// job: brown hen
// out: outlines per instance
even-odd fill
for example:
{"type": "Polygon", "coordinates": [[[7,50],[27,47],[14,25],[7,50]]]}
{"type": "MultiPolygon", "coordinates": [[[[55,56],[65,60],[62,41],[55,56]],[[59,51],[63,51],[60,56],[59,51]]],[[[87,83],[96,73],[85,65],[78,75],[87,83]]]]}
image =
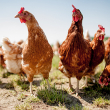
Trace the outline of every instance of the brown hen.
{"type": "Polygon", "coordinates": [[[5,65],[4,54],[2,47],[0,47],[0,65],[3,67],[7,66],[5,65]]]}
{"type": "Polygon", "coordinates": [[[104,69],[99,79],[99,85],[100,83],[101,87],[106,86],[110,83],[110,38],[108,38],[108,39],[105,43],[105,62],[106,64],[104,69]]]}
{"type": "Polygon", "coordinates": [[[47,81],[48,85],[48,89],[50,89],[50,87],[47,78],[48,80],[49,74],[51,67],[52,62],[53,54],[52,48],[48,42],[47,38],[46,37],[46,36],[41,28],[38,23],[34,16],[34,15],[27,11],[22,7],[21,9],[15,17],[15,18],[19,18],[21,22],[21,23],[25,23],[27,27],[28,31],[28,39],[23,48],[22,55],[22,67],[23,71],[27,74],[28,81],[30,82],[30,93],[32,93],[32,84],[34,75],[40,74],[40,72],[47,81]]]}
{"type": "Polygon", "coordinates": [[[79,80],[84,76],[86,71],[88,70],[90,61],[91,59],[91,49],[89,41],[85,40],[83,37],[83,32],[82,21],[83,17],[79,9],[77,9],[72,5],[74,9],[73,9],[72,13],[72,17],[73,17],[72,23],[68,31],[68,34],[66,39],[61,45],[59,51],[60,56],[58,57],[60,57],[59,68],[60,71],[69,78],[69,85],[72,90],[71,79],[71,77],[76,77],[77,79],[77,83],[76,94],[78,94],[79,90],[79,80]]]}
{"type": "MultiPolygon", "coordinates": [[[[94,38],[90,43],[92,49],[92,53],[91,57],[92,55],[91,60],[89,66],[89,68],[85,74],[85,75],[90,76],[91,76],[91,77],[93,80],[93,82],[95,78],[93,76],[95,73],[95,71],[98,65],[103,61],[105,52],[105,48],[103,40],[104,38],[105,33],[105,29],[100,25],[98,25],[99,29],[97,31],[94,36],[94,38]]],[[[87,86],[87,76],[86,79],[85,86],[87,86]]]]}
{"type": "Polygon", "coordinates": [[[109,37],[107,41],[105,41],[105,59],[106,65],[110,64],[110,39],[109,37]]]}

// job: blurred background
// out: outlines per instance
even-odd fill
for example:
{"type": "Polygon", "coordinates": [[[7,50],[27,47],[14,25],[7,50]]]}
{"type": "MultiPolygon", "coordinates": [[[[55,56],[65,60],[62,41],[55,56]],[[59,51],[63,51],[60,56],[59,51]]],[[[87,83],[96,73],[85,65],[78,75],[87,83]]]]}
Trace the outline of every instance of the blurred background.
{"type": "Polygon", "coordinates": [[[94,0],[90,1],[86,0],[68,0],[70,1],[64,0],[25,0],[27,1],[21,0],[17,1],[13,0],[7,1],[9,0],[0,0],[0,44],[3,37],[8,37],[11,41],[12,42],[17,42],[20,40],[26,40],[27,36],[28,38],[28,33],[27,28],[24,23],[22,25],[19,20],[14,18],[15,15],[17,14],[21,7],[23,7],[34,15],[38,22],[41,27],[45,33],[50,44],[52,45],[56,43],[56,41],[59,41],[59,43],[62,43],[65,39],[67,35],[67,33],[72,21],[72,13],[73,7],[72,9],[72,4],[82,12],[83,16],[83,28],[84,33],[88,30],[91,37],[93,37],[98,28],[98,26],[99,24],[103,26],[105,29],[106,38],[110,36],[110,12],[109,14],[110,6],[110,2],[109,0],[103,1],[105,0],[94,0]]]}

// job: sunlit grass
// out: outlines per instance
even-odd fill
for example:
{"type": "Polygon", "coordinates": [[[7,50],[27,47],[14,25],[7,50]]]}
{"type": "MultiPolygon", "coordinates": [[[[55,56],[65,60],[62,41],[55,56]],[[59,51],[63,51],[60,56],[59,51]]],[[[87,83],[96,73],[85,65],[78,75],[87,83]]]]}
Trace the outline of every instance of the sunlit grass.
{"type": "Polygon", "coordinates": [[[64,76],[59,70],[55,70],[54,72],[49,75],[49,77],[51,80],[58,79],[62,79],[63,75],[64,76]]]}
{"type": "Polygon", "coordinates": [[[22,93],[16,98],[20,101],[21,101],[26,98],[26,95],[22,93]]]}
{"type": "Polygon", "coordinates": [[[0,64],[0,74],[3,70],[3,68],[0,64]]]}
{"type": "Polygon", "coordinates": [[[93,101],[93,105],[100,107],[104,107],[108,105],[110,105],[110,100],[100,97],[98,98],[93,101]]]}
{"type": "Polygon", "coordinates": [[[57,90],[55,87],[55,85],[52,89],[52,86],[50,91],[46,88],[41,89],[43,88],[39,89],[38,89],[37,93],[37,97],[42,100],[48,104],[57,104],[62,103],[60,104],[67,103],[71,103],[71,101],[67,96],[67,92],[64,90],[62,88],[57,90]]]}
{"type": "Polygon", "coordinates": [[[25,102],[31,103],[40,102],[40,99],[37,97],[29,95],[31,96],[27,97],[26,101],[25,102]]]}
{"type": "Polygon", "coordinates": [[[25,103],[21,104],[19,106],[19,104],[15,106],[15,110],[33,110],[33,107],[28,103],[25,103]]]}
{"type": "Polygon", "coordinates": [[[63,79],[55,79],[50,83],[55,84],[59,85],[64,84],[69,82],[67,78],[63,79]]]}
{"type": "Polygon", "coordinates": [[[57,69],[58,69],[59,61],[60,61],[59,57],[54,55],[53,59],[52,60],[52,68],[57,69]]]}
{"type": "Polygon", "coordinates": [[[16,80],[18,81],[15,81],[17,85],[21,87],[21,89],[25,90],[29,90],[29,82],[27,81],[24,82],[20,80],[16,80]]]}
{"type": "Polygon", "coordinates": [[[98,80],[105,67],[105,60],[103,60],[102,63],[99,64],[95,72],[96,73],[95,76],[98,80]]]}

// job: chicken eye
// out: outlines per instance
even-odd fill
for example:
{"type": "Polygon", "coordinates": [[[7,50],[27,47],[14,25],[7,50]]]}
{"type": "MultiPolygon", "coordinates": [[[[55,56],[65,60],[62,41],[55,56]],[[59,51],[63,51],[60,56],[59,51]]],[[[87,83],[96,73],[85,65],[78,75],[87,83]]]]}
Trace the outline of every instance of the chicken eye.
{"type": "Polygon", "coordinates": [[[26,13],[23,14],[26,15],[26,13]]]}

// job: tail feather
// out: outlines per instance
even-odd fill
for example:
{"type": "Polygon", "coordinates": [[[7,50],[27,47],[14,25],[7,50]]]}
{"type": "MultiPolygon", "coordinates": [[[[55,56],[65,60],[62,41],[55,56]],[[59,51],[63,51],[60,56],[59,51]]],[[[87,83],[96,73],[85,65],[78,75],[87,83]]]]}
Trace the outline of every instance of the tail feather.
{"type": "Polygon", "coordinates": [[[2,47],[4,51],[9,51],[7,52],[11,51],[12,45],[8,38],[3,38],[2,43],[2,47]]]}
{"type": "Polygon", "coordinates": [[[7,68],[9,72],[16,73],[20,73],[21,71],[21,67],[22,53],[22,46],[21,48],[18,44],[14,44],[10,42],[8,38],[3,38],[2,43],[2,47],[4,51],[4,57],[6,61],[6,68],[7,68]]]}
{"type": "Polygon", "coordinates": [[[84,39],[91,41],[92,41],[91,36],[90,38],[89,31],[87,29],[86,32],[84,36],[84,39]]]}

